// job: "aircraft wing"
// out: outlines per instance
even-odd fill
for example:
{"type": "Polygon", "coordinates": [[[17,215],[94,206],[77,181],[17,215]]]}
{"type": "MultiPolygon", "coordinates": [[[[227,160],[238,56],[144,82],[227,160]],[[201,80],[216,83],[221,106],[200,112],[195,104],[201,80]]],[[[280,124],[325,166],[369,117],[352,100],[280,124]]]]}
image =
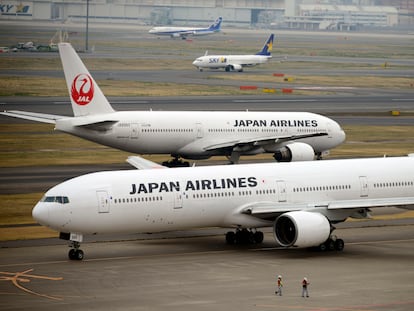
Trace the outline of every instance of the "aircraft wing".
{"type": "Polygon", "coordinates": [[[316,133],[307,134],[299,135],[282,136],[266,137],[261,137],[244,140],[243,139],[225,142],[220,143],[207,146],[204,150],[209,151],[233,147],[233,148],[238,147],[251,147],[251,149],[262,146],[267,145],[274,144],[278,144],[290,141],[306,138],[324,136],[329,134],[322,132],[318,132],[316,133]]]}
{"type": "Polygon", "coordinates": [[[304,210],[313,211],[311,210],[319,211],[322,209],[330,210],[353,209],[362,209],[382,207],[396,207],[410,209],[414,209],[414,197],[398,197],[396,198],[389,198],[375,199],[363,198],[356,200],[341,200],[329,202],[301,203],[293,203],[259,202],[247,205],[242,208],[241,213],[254,216],[263,219],[273,219],[284,213],[294,211],[304,210]]]}
{"type": "Polygon", "coordinates": [[[363,208],[385,207],[389,207],[412,208],[414,207],[414,197],[399,197],[395,198],[371,199],[367,198],[367,199],[354,200],[336,201],[329,203],[328,208],[330,210],[344,209],[363,208]]]}
{"type": "Polygon", "coordinates": [[[54,115],[50,114],[39,113],[22,111],[12,110],[8,111],[0,112],[0,114],[12,117],[24,119],[34,121],[45,123],[55,124],[57,119],[67,118],[67,116],[54,115]]]}
{"type": "Polygon", "coordinates": [[[129,156],[126,161],[130,164],[138,169],[142,170],[149,169],[167,169],[168,167],[160,165],[161,164],[156,163],[138,156],[129,156]]]}

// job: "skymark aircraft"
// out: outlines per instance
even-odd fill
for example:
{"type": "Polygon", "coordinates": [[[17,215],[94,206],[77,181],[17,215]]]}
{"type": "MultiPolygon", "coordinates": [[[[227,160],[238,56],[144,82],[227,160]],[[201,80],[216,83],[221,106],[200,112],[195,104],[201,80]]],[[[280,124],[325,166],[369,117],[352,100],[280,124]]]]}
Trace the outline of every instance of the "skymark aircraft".
{"type": "MultiPolygon", "coordinates": [[[[262,243],[264,234],[256,228],[273,227],[275,241],[283,247],[317,247],[321,250],[342,250],[345,242],[333,235],[334,224],[345,221],[349,217],[360,218],[369,217],[369,208],[394,206],[414,210],[414,154],[405,157],[357,159],[286,163],[246,164],[242,165],[197,167],[170,169],[155,169],[99,172],[85,175],[66,181],[50,189],[32,211],[33,218],[41,224],[59,232],[61,238],[70,241],[69,259],[81,260],[85,256],[80,247],[84,234],[123,233],[148,233],[210,227],[237,228],[226,233],[226,241],[231,244],[238,243],[262,243]]],[[[143,160],[144,167],[151,161],[143,160]]],[[[154,163],[152,167],[162,167],[154,163]]]]}
{"type": "Polygon", "coordinates": [[[213,34],[221,31],[222,17],[218,17],[213,24],[212,24],[207,28],[200,28],[178,27],[155,27],[149,30],[149,34],[169,36],[172,38],[180,38],[185,39],[189,36],[200,36],[213,34]]]}
{"type": "Polygon", "coordinates": [[[272,58],[271,53],[273,45],[274,34],[271,34],[269,38],[266,41],[261,51],[253,55],[208,55],[207,51],[204,56],[197,58],[192,64],[196,67],[201,71],[206,68],[211,69],[220,69],[224,68],[226,72],[233,71],[237,71],[242,72],[244,67],[249,67],[268,62],[272,58]]]}
{"type": "Polygon", "coordinates": [[[180,157],[190,159],[206,159],[212,156],[221,155],[227,156],[232,163],[236,163],[241,155],[253,155],[266,152],[273,153],[278,161],[312,160],[315,156],[319,158],[330,149],[342,143],[345,138],[344,132],[336,122],[323,116],[311,113],[299,112],[193,111],[115,111],[72,47],[69,43],[58,43],[59,49],[72,106],[74,117],[19,111],[6,111],[1,114],[25,119],[55,124],[55,129],[67,133],[108,146],[139,154],[172,154],[174,160],[163,163],[168,166],[188,166],[188,162],[183,162],[180,157]]]}

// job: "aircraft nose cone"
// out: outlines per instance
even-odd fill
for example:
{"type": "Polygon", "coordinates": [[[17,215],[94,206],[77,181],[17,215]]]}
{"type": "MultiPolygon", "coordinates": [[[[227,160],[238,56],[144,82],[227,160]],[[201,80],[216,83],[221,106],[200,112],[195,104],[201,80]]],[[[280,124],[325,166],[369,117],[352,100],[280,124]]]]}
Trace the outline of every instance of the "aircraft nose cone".
{"type": "Polygon", "coordinates": [[[346,138],[346,134],[345,134],[344,130],[340,130],[339,137],[340,143],[343,143],[344,142],[346,138]]]}
{"type": "Polygon", "coordinates": [[[47,224],[49,217],[49,213],[48,208],[46,205],[41,202],[40,202],[36,204],[32,211],[32,216],[38,223],[43,225],[46,224],[47,224]]]}

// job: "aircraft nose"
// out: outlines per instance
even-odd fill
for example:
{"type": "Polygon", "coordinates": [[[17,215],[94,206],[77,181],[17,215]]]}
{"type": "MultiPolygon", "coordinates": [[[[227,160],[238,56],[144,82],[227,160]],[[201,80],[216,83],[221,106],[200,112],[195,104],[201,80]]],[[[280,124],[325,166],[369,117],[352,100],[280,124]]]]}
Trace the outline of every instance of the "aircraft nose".
{"type": "Polygon", "coordinates": [[[36,204],[32,211],[32,216],[38,223],[43,225],[47,224],[49,217],[49,211],[48,206],[41,202],[40,202],[36,204]]]}
{"type": "Polygon", "coordinates": [[[342,144],[345,140],[346,138],[346,135],[343,129],[340,130],[339,139],[342,144]]]}

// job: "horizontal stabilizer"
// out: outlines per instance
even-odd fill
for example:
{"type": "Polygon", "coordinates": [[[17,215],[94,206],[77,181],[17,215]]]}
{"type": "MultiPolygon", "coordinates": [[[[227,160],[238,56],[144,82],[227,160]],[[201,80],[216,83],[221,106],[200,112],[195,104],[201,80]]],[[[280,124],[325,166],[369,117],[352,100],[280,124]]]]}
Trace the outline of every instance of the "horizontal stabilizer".
{"type": "Polygon", "coordinates": [[[138,156],[129,156],[126,161],[130,164],[136,168],[141,170],[150,169],[165,169],[168,168],[159,164],[143,158],[138,156]]]}
{"type": "Polygon", "coordinates": [[[12,117],[23,119],[40,122],[45,123],[55,124],[57,119],[67,118],[67,116],[54,115],[50,114],[36,113],[32,112],[20,111],[12,110],[14,111],[8,111],[0,112],[0,114],[12,117]]]}
{"type": "Polygon", "coordinates": [[[106,131],[110,129],[117,121],[109,120],[104,121],[92,122],[91,122],[83,124],[78,124],[74,126],[80,127],[83,127],[91,130],[102,131],[106,131]]]}

